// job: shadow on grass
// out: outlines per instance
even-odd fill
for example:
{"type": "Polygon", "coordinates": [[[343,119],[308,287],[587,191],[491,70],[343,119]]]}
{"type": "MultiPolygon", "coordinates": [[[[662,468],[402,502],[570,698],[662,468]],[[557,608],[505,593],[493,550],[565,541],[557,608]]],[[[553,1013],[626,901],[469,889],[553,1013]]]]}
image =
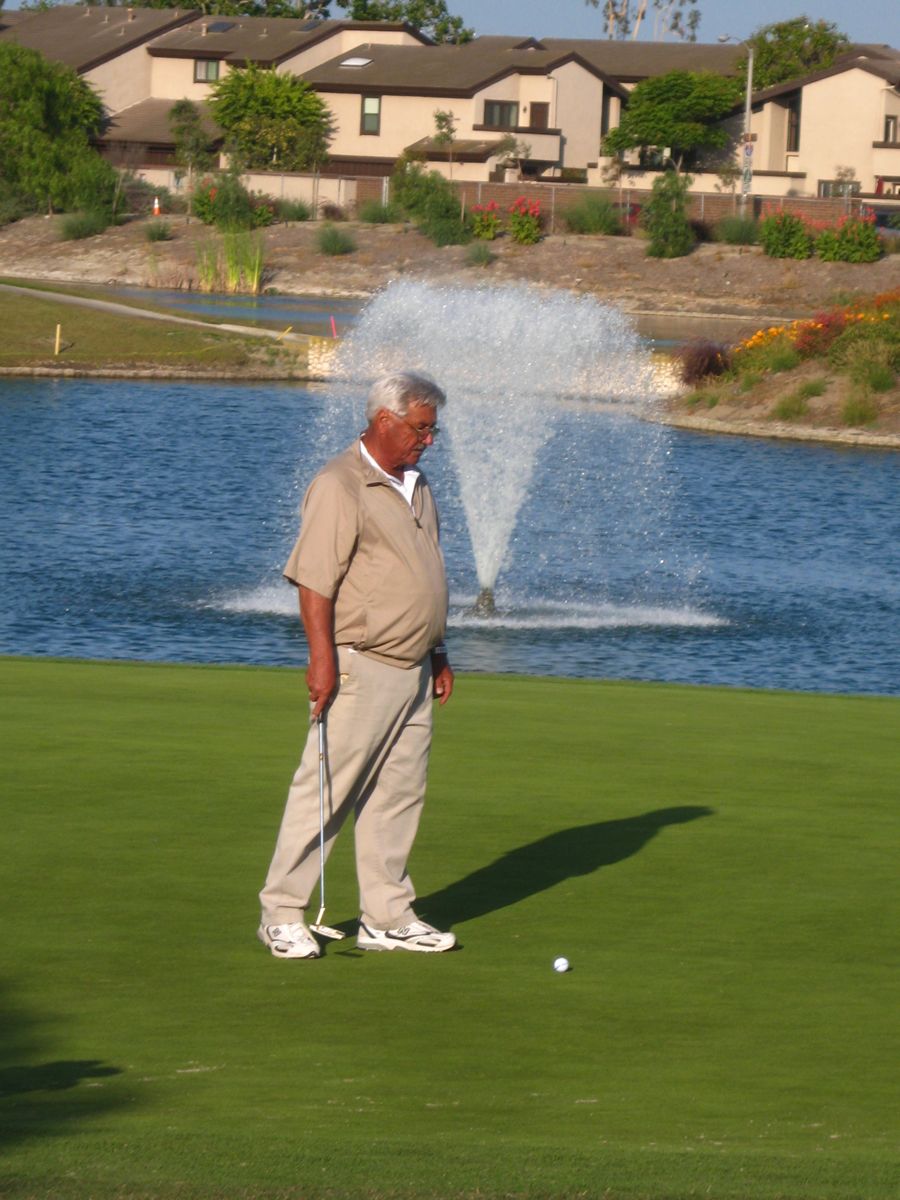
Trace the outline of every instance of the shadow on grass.
{"type": "Polygon", "coordinates": [[[12,1001],[7,988],[0,989],[0,1146],[7,1146],[39,1136],[57,1136],[69,1130],[74,1123],[97,1117],[120,1104],[118,1089],[108,1084],[111,1078],[122,1074],[122,1070],[97,1059],[48,1059],[44,1050],[43,1026],[58,1032],[61,1022],[45,1015],[34,1015],[12,1001]]]}
{"type": "Polygon", "coordinates": [[[516,848],[442,889],[418,900],[416,907],[423,918],[445,928],[454,923],[471,920],[513,905],[575,876],[588,875],[633,856],[663,829],[713,815],[715,810],[702,806],[678,806],[661,809],[630,818],[598,822],[557,831],[533,842],[516,848]]]}

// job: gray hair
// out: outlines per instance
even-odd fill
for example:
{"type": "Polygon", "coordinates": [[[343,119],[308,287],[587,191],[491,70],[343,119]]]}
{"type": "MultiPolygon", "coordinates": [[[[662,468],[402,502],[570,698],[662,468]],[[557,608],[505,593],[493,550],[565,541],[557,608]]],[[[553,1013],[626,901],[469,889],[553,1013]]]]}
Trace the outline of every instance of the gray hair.
{"type": "Polygon", "coordinates": [[[401,417],[405,417],[411,404],[419,404],[440,409],[447,401],[444,393],[433,380],[424,374],[405,371],[392,373],[379,378],[373,385],[368,395],[366,407],[366,419],[371,421],[380,409],[385,409],[401,417]]]}

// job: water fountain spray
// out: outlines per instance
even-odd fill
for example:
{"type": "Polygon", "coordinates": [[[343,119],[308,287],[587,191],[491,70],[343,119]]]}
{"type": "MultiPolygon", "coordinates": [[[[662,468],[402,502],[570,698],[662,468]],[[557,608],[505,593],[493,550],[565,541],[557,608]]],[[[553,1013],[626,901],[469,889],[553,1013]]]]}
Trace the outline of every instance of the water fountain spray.
{"type": "Polygon", "coordinates": [[[357,384],[397,368],[424,371],[436,380],[449,397],[439,423],[447,433],[471,542],[479,588],[472,612],[486,617],[496,613],[495,585],[506,558],[520,508],[530,488],[537,456],[553,435],[561,406],[604,400],[621,405],[645,403],[653,393],[652,362],[622,311],[587,297],[517,285],[469,288],[402,281],[391,285],[372,300],[338,357],[338,375],[357,384]]]}

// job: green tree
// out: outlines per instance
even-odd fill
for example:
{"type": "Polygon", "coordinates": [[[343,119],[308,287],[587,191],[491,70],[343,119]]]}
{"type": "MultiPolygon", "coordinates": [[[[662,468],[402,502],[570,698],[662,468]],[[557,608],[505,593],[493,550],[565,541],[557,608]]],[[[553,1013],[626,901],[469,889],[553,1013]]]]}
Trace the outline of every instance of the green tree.
{"type": "Polygon", "coordinates": [[[200,111],[197,105],[187,99],[181,99],[170,108],[168,120],[175,140],[175,158],[177,165],[187,171],[189,203],[192,207],[195,173],[204,171],[213,165],[215,157],[212,140],[204,128],[200,111]]]}
{"type": "MultiPolygon", "coordinates": [[[[805,76],[810,73],[830,67],[839,53],[849,46],[849,39],[832,23],[821,20],[813,22],[806,15],[760,27],[746,42],[754,49],[753,85],[755,89],[762,89],[805,76]]],[[[746,78],[746,58],[742,65],[742,76],[746,78]]]]}
{"type": "Polygon", "coordinates": [[[651,6],[653,10],[653,40],[663,40],[669,35],[689,41],[695,41],[701,15],[696,0],[585,0],[586,5],[602,10],[607,37],[611,39],[636,39],[651,6]]]}
{"type": "Polygon", "coordinates": [[[464,26],[462,18],[449,13],[445,0],[336,0],[338,7],[345,10],[348,19],[363,21],[404,22],[427,35],[437,42],[460,44],[470,41],[474,36],[474,30],[464,26]]]}
{"type": "Polygon", "coordinates": [[[251,169],[302,171],[318,168],[327,158],[327,149],[332,133],[331,114],[325,103],[302,78],[249,64],[243,68],[232,68],[225,77],[215,84],[209,104],[213,117],[228,135],[244,167],[251,169]]]}
{"type": "Polygon", "coordinates": [[[38,208],[86,208],[111,211],[116,190],[117,174],[92,148],[89,140],[100,132],[104,116],[101,100],[72,69],[49,61],[36,51],[5,42],[0,43],[0,175],[6,192],[20,196],[38,208]]]}
{"type": "Polygon", "coordinates": [[[736,80],[705,72],[672,71],[664,75],[644,80],[635,87],[622,114],[620,125],[608,133],[603,142],[602,152],[609,156],[633,148],[665,150],[676,171],[680,172],[686,155],[705,150],[720,149],[729,143],[729,135],[719,124],[740,100],[740,87],[736,80]]]}
{"type": "Polygon", "coordinates": [[[449,172],[452,180],[453,164],[452,148],[457,127],[457,123],[453,112],[446,110],[435,110],[433,115],[435,123],[435,133],[432,141],[439,146],[446,147],[448,154],[449,172]]]}
{"type": "Polygon", "coordinates": [[[642,210],[641,223],[649,234],[648,257],[671,258],[688,255],[694,244],[694,234],[686,213],[690,177],[668,171],[654,181],[650,198],[642,210]]]}

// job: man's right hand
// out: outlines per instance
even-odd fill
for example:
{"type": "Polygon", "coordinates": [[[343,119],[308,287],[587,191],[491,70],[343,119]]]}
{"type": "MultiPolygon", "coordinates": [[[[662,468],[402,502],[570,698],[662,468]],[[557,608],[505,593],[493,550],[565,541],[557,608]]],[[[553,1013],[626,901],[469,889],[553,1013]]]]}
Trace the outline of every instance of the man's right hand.
{"type": "Polygon", "coordinates": [[[310,699],[313,706],[312,715],[315,719],[319,718],[329,703],[334,693],[337,682],[337,672],[334,655],[332,654],[322,658],[311,657],[307,673],[307,683],[310,699]]]}
{"type": "Polygon", "coordinates": [[[337,657],[333,637],[334,604],[332,600],[301,585],[299,589],[300,612],[310,652],[307,682],[314,718],[318,719],[333,697],[337,683],[337,657]]]}

